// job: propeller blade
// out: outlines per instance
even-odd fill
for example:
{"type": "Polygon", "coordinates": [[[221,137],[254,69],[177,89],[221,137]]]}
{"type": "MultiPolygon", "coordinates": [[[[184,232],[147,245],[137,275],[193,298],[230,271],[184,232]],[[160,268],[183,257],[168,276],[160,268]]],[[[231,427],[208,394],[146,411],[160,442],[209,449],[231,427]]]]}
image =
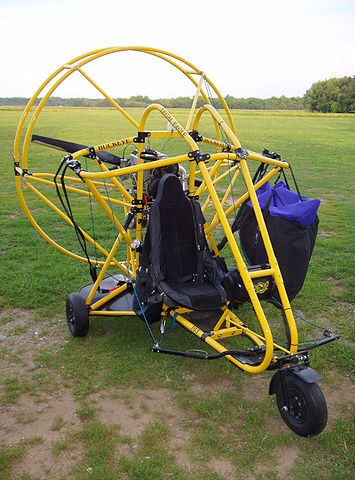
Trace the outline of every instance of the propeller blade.
{"type": "MultiPolygon", "coordinates": [[[[34,143],[57,149],[69,153],[73,153],[77,151],[88,147],[88,146],[76,143],[53,138],[36,135],[32,135],[31,141],[34,143]]],[[[105,151],[96,152],[96,156],[102,161],[113,165],[120,166],[122,158],[118,156],[105,151]]],[[[89,157],[89,154],[84,156],[89,157]]]]}

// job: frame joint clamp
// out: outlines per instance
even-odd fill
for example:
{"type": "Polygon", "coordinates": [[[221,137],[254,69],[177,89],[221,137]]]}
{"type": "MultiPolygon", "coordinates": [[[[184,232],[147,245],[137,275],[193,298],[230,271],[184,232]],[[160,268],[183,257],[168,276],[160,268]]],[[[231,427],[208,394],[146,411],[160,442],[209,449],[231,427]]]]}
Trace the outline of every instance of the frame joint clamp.
{"type": "Polygon", "coordinates": [[[142,213],[145,205],[145,203],[143,199],[139,199],[135,198],[132,201],[132,205],[133,205],[132,209],[131,209],[133,213],[142,213]]]}
{"type": "Polygon", "coordinates": [[[206,153],[207,154],[202,154],[200,150],[196,150],[188,153],[188,157],[192,160],[195,160],[197,164],[202,161],[204,162],[209,160],[210,158],[210,154],[206,153]]]}
{"type": "Polygon", "coordinates": [[[78,160],[72,159],[74,158],[70,155],[68,155],[65,161],[66,165],[71,169],[79,176],[80,176],[80,172],[82,171],[82,167],[80,161],[78,160]]]}
{"type": "Polygon", "coordinates": [[[100,163],[102,163],[100,159],[97,157],[96,152],[94,146],[90,146],[89,148],[88,146],[89,155],[91,159],[96,160],[100,163]]]}
{"type": "Polygon", "coordinates": [[[249,154],[250,153],[246,150],[240,147],[241,148],[237,148],[235,152],[238,158],[242,159],[246,159],[246,158],[249,154]]]}
{"type": "Polygon", "coordinates": [[[188,132],[191,137],[195,142],[199,142],[202,141],[203,137],[201,136],[197,130],[192,130],[188,132]]]}
{"type": "Polygon", "coordinates": [[[146,138],[151,136],[151,132],[148,132],[144,131],[142,132],[138,132],[138,134],[137,136],[133,138],[133,142],[136,143],[145,143],[145,140],[146,138]]]}
{"type": "Polygon", "coordinates": [[[14,162],[14,170],[15,176],[19,176],[23,175],[23,171],[20,166],[20,163],[18,162],[14,162]]]}
{"type": "Polygon", "coordinates": [[[25,175],[31,176],[33,174],[27,170],[29,169],[22,169],[19,162],[14,162],[14,170],[15,176],[20,176],[25,177],[25,175]]]}
{"type": "Polygon", "coordinates": [[[281,161],[281,155],[276,152],[270,152],[268,149],[264,148],[262,152],[262,156],[272,159],[281,161]]]}

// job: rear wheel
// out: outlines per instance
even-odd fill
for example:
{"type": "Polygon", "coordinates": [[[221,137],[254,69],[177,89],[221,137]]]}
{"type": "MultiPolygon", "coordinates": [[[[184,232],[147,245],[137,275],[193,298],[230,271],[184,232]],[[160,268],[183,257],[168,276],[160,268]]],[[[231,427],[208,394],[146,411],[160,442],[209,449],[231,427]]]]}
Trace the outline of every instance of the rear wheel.
{"type": "Polygon", "coordinates": [[[278,408],[283,419],[290,429],[299,435],[304,436],[311,436],[318,435],[324,429],[327,422],[327,405],[323,394],[319,386],[315,383],[307,383],[299,377],[291,373],[286,375],[285,380],[285,386],[287,391],[288,399],[286,399],[280,381],[276,394],[276,399],[278,408]]]}
{"type": "Polygon", "coordinates": [[[84,337],[88,333],[89,327],[89,318],[88,309],[84,298],[80,294],[76,293],[72,293],[67,297],[66,304],[66,313],[68,326],[71,333],[74,337],[84,337]]]}

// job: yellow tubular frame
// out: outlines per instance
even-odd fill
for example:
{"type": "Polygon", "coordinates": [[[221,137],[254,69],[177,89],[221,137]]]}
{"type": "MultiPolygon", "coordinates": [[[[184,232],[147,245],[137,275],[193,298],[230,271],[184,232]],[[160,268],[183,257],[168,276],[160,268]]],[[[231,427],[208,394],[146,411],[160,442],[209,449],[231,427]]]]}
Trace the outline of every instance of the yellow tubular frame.
{"type": "MultiPolygon", "coordinates": [[[[298,351],[298,332],[279,268],[257,198],[256,191],[282,169],[290,168],[288,163],[275,159],[270,159],[243,149],[237,136],[233,118],[225,101],[211,81],[199,69],[180,57],[165,51],[144,47],[114,47],[92,51],[75,58],[58,69],[45,81],[30,100],[21,117],[15,137],[14,156],[17,192],[22,206],[34,227],[51,245],[75,259],[82,261],[88,260],[69,251],[50,238],[33,217],[22,191],[23,183],[48,207],[70,225],[72,220],[40,192],[36,185],[44,184],[54,188],[54,182],[49,173],[28,172],[29,144],[38,116],[49,98],[63,81],[75,72],[81,75],[105,97],[116,110],[130,122],[134,131],[133,136],[114,140],[75,152],[66,161],[77,160],[89,153],[104,151],[124,145],[136,144],[138,134],[143,134],[153,140],[171,137],[181,139],[186,145],[187,153],[151,162],[144,162],[140,155],[144,148],[144,142],[138,142],[138,164],[110,170],[103,164],[98,163],[99,171],[91,172],[81,169],[76,177],[70,177],[72,185],[67,188],[74,194],[90,196],[96,200],[118,231],[117,237],[109,251],[96,243],[87,232],[82,232],[89,243],[95,244],[106,259],[99,262],[101,269],[97,279],[92,286],[86,300],[91,315],[134,315],[134,312],[106,311],[105,304],[126,292],[127,284],[121,286],[102,299],[94,301],[94,296],[108,269],[113,266],[133,280],[139,264],[139,254],[129,249],[132,239],[131,230],[125,230],[119,219],[112,213],[107,197],[100,192],[100,188],[107,179],[122,196],[122,200],[115,199],[116,204],[124,208],[127,213],[135,204],[135,200],[142,203],[144,190],[143,180],[145,171],[176,164],[188,165],[189,181],[188,195],[192,196],[207,195],[203,210],[213,207],[215,214],[210,223],[206,225],[206,234],[215,253],[219,254],[212,233],[217,226],[221,226],[259,322],[261,333],[252,332],[228,307],[221,309],[221,316],[209,335],[186,318],[183,309],[171,309],[165,306],[162,314],[172,316],[182,325],[218,352],[226,352],[226,348],[220,343],[221,339],[244,334],[257,345],[266,346],[259,364],[249,365],[228,354],[226,358],[241,369],[253,374],[263,372],[275,359],[275,348],[289,355],[298,351]],[[145,108],[139,120],[135,119],[104,91],[83,69],[87,64],[101,57],[125,51],[133,51],[147,54],[167,62],[187,77],[197,87],[185,128],[163,105],[153,104],[145,108]],[[229,224],[228,219],[247,198],[252,203],[270,264],[270,268],[255,272],[249,272],[229,224]],[[286,317],[291,343],[289,350],[275,344],[267,318],[254,288],[253,279],[261,276],[272,276],[275,281],[286,317]],[[204,114],[208,114],[216,133],[216,138],[201,137],[200,142],[207,149],[214,148],[217,152],[202,153],[189,130],[198,131],[204,114]],[[174,126],[174,132],[160,131],[149,132],[145,127],[152,112],[157,112],[174,126]],[[264,162],[273,168],[254,186],[249,169],[249,162],[264,162]],[[247,191],[227,207],[227,199],[239,175],[243,176],[247,191]],[[122,183],[121,177],[136,174],[137,182],[136,199],[129,193],[122,183]],[[224,117],[212,106],[203,86],[205,81],[223,106],[224,117]],[[218,183],[228,175],[232,180],[220,200],[217,190],[218,183]],[[125,262],[119,262],[115,256],[121,241],[126,245],[127,258],[125,262]],[[195,185],[196,174],[202,177],[202,184],[196,190],[195,185]],[[197,109],[197,100],[201,96],[207,104],[197,109]],[[80,188],[81,182],[86,184],[87,192],[80,188]],[[36,107],[34,102],[41,94],[41,98],[36,107]],[[25,131],[25,124],[28,119],[28,127],[25,131]]],[[[143,234],[141,222],[143,206],[136,215],[135,238],[142,240],[143,234]]]]}

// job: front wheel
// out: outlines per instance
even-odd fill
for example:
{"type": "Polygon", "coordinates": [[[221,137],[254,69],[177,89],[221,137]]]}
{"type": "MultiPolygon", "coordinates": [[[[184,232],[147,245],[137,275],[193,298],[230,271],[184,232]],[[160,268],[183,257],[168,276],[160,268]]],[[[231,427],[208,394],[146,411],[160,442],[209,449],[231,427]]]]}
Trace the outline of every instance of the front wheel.
{"type": "Polygon", "coordinates": [[[84,298],[80,294],[76,293],[71,293],[73,294],[68,295],[66,302],[66,313],[68,326],[71,333],[74,337],[84,337],[88,333],[89,327],[89,316],[87,306],[84,298]]]}
{"type": "Polygon", "coordinates": [[[283,419],[290,429],[300,436],[312,436],[317,435],[322,432],[327,422],[327,405],[323,394],[319,386],[315,383],[307,383],[295,374],[290,373],[285,376],[285,388],[287,392],[287,399],[285,397],[282,386],[280,381],[276,394],[276,399],[278,408],[283,419]]]}

